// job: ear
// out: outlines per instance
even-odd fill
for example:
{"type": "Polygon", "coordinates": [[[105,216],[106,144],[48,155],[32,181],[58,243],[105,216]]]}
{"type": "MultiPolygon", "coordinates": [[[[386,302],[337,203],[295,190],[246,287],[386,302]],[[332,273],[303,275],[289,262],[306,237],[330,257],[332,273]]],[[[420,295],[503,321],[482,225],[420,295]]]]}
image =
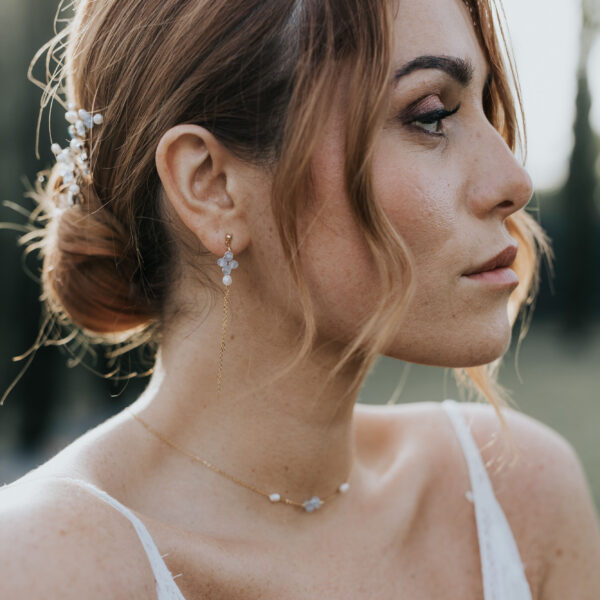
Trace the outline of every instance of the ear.
{"type": "Polygon", "coordinates": [[[180,219],[209,252],[219,256],[225,252],[225,235],[233,235],[232,248],[235,254],[241,251],[249,244],[249,234],[242,197],[235,197],[229,192],[233,189],[241,189],[234,179],[241,177],[238,160],[205,128],[190,124],[174,126],[164,134],[159,143],[156,153],[156,166],[167,197],[180,219]]]}

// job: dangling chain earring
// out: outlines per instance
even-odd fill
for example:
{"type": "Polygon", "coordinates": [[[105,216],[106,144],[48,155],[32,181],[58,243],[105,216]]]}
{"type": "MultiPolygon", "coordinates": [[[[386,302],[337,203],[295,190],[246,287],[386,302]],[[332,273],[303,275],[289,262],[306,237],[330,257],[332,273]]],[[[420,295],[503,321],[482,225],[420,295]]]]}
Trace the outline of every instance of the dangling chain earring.
{"type": "MultiPolygon", "coordinates": [[[[302,502],[298,502],[284,497],[279,493],[265,491],[254,486],[229,474],[211,463],[173,442],[152,427],[130,409],[129,410],[134,418],[138,421],[150,432],[168,445],[203,465],[207,468],[225,477],[233,482],[265,497],[272,503],[280,503],[301,508],[307,513],[312,513],[339,494],[346,494],[350,488],[350,483],[346,481],[339,485],[336,491],[323,499],[315,496],[302,502]]],[[[232,284],[231,271],[239,266],[233,255],[231,248],[232,234],[227,234],[225,238],[226,250],[225,255],[216,262],[223,271],[223,284],[225,285],[223,315],[221,345],[218,365],[217,380],[217,399],[220,399],[221,393],[223,370],[223,358],[225,350],[226,333],[230,309],[230,289],[232,284]]]]}
{"type": "Polygon", "coordinates": [[[223,361],[226,344],[226,334],[229,317],[230,307],[230,291],[232,283],[231,271],[239,266],[234,257],[231,247],[233,236],[228,233],[225,237],[226,252],[223,257],[218,259],[217,264],[222,269],[223,275],[222,281],[225,286],[223,309],[223,313],[221,342],[217,374],[217,402],[221,397],[223,372],[223,361]]]}

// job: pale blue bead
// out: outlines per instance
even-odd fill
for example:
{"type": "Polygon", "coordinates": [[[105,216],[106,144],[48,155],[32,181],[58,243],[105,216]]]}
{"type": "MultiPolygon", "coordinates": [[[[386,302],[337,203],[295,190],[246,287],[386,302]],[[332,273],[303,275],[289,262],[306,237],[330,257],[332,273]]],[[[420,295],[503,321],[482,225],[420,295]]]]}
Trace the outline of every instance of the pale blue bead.
{"type": "Polygon", "coordinates": [[[307,512],[311,513],[315,510],[319,509],[322,505],[322,502],[319,497],[315,496],[309,500],[305,501],[303,504],[304,507],[307,512]]]}
{"type": "Polygon", "coordinates": [[[227,251],[226,253],[225,251],[224,258],[225,260],[229,261],[233,259],[233,254],[231,251],[227,251]]]}

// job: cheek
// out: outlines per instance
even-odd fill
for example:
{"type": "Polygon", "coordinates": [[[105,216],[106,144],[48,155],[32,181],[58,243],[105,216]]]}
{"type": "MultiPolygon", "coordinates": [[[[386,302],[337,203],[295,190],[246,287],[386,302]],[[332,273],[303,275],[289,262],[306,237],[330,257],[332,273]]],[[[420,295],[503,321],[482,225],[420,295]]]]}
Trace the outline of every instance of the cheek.
{"type": "Polygon", "coordinates": [[[301,238],[300,254],[304,271],[313,296],[319,329],[324,336],[347,342],[356,331],[359,323],[370,314],[376,298],[374,265],[362,232],[355,219],[345,191],[343,141],[334,135],[327,135],[315,154],[313,160],[313,181],[314,201],[306,206],[299,218],[299,230],[301,238]]]}
{"type": "MultiPolygon", "coordinates": [[[[356,222],[346,196],[343,163],[343,141],[334,135],[326,135],[314,158],[314,181],[315,203],[301,215],[299,227],[304,234],[301,250],[303,265],[316,300],[317,315],[328,334],[347,339],[370,313],[378,298],[375,268],[361,229],[356,222]]],[[[413,153],[399,151],[397,143],[386,149],[385,144],[376,146],[373,164],[373,182],[375,198],[407,245],[414,259],[417,293],[414,304],[428,311],[429,321],[439,327],[439,319],[447,321],[448,303],[439,300],[447,295],[448,287],[455,284],[458,218],[456,195],[456,184],[434,174],[429,165],[420,167],[413,153]],[[437,303],[444,304],[431,312],[437,303]]]]}
{"type": "Polygon", "coordinates": [[[462,366],[487,362],[496,358],[504,351],[510,332],[506,315],[506,308],[500,296],[476,295],[466,290],[460,277],[466,266],[469,252],[472,224],[465,199],[463,174],[456,164],[441,169],[434,153],[402,152],[391,144],[386,148],[384,143],[375,155],[374,168],[374,184],[377,199],[412,254],[416,287],[404,320],[398,327],[398,335],[387,354],[407,361],[446,366],[462,366]]]}
{"type": "Polygon", "coordinates": [[[420,165],[414,154],[406,152],[404,157],[396,150],[385,148],[375,154],[373,173],[376,198],[392,223],[411,251],[417,270],[416,274],[419,280],[427,277],[428,273],[446,273],[453,267],[456,250],[455,246],[459,224],[460,203],[456,191],[458,183],[431,169],[431,160],[426,164],[420,165]]]}

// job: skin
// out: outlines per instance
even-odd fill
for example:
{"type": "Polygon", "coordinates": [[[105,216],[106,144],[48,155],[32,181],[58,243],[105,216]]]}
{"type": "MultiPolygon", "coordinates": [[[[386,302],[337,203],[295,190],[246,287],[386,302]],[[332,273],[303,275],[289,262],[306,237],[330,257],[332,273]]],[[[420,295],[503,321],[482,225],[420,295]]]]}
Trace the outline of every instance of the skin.
{"type": "MultiPolygon", "coordinates": [[[[350,474],[351,490],[312,515],[268,501],[169,449],[123,412],[85,435],[51,461],[5,491],[0,526],[22,542],[15,548],[0,547],[1,564],[35,564],[35,557],[52,555],[55,567],[27,584],[15,580],[11,597],[30,597],[53,582],[58,590],[76,557],[82,569],[56,597],[107,597],[148,598],[154,582],[138,540],[115,511],[65,485],[38,481],[38,475],[65,474],[90,480],[137,512],[147,525],[173,573],[185,573],[177,582],[187,598],[445,598],[481,598],[482,586],[473,507],[463,496],[470,486],[463,456],[447,418],[433,402],[400,407],[364,407],[347,390],[353,374],[348,368],[324,387],[323,382],[362,318],[377,301],[372,264],[360,232],[352,218],[343,189],[343,79],[315,156],[316,208],[303,215],[303,261],[316,304],[320,349],[286,376],[272,382],[272,373],[296,352],[298,305],[290,301],[289,284],[269,207],[270,175],[233,157],[207,130],[191,125],[176,126],[161,139],[156,156],[168,210],[179,224],[181,239],[209,250],[216,285],[220,279],[214,261],[223,254],[225,233],[233,233],[232,248],[241,267],[233,272],[232,315],[227,342],[222,398],[216,401],[216,378],[222,309],[184,263],[173,299],[184,315],[168,322],[151,386],[131,408],[169,439],[260,488],[300,501],[317,494],[325,498],[350,474]],[[23,503],[17,490],[27,485],[36,487],[38,501],[23,503]]],[[[376,198],[414,256],[417,286],[406,316],[386,353],[403,360],[445,366],[482,365],[502,355],[511,339],[506,307],[513,286],[490,286],[461,276],[512,243],[504,224],[507,217],[525,206],[533,192],[530,177],[486,118],[480,99],[489,68],[472,29],[469,13],[460,0],[404,0],[395,23],[395,66],[423,53],[467,57],[474,66],[473,82],[465,89],[438,70],[418,71],[402,79],[391,93],[388,116],[376,140],[373,172],[376,198]],[[462,108],[439,126],[401,122],[397,116],[420,97],[426,110],[462,108]]],[[[588,490],[577,458],[561,437],[539,423],[510,411],[507,418],[523,459],[516,468],[489,475],[517,540],[534,598],[566,598],[575,588],[589,600],[600,583],[589,579],[600,557],[600,540],[588,490]]],[[[501,429],[490,409],[464,406],[480,449],[501,429]]],[[[485,460],[501,461],[507,450],[498,444],[481,451],[485,460]]]]}

